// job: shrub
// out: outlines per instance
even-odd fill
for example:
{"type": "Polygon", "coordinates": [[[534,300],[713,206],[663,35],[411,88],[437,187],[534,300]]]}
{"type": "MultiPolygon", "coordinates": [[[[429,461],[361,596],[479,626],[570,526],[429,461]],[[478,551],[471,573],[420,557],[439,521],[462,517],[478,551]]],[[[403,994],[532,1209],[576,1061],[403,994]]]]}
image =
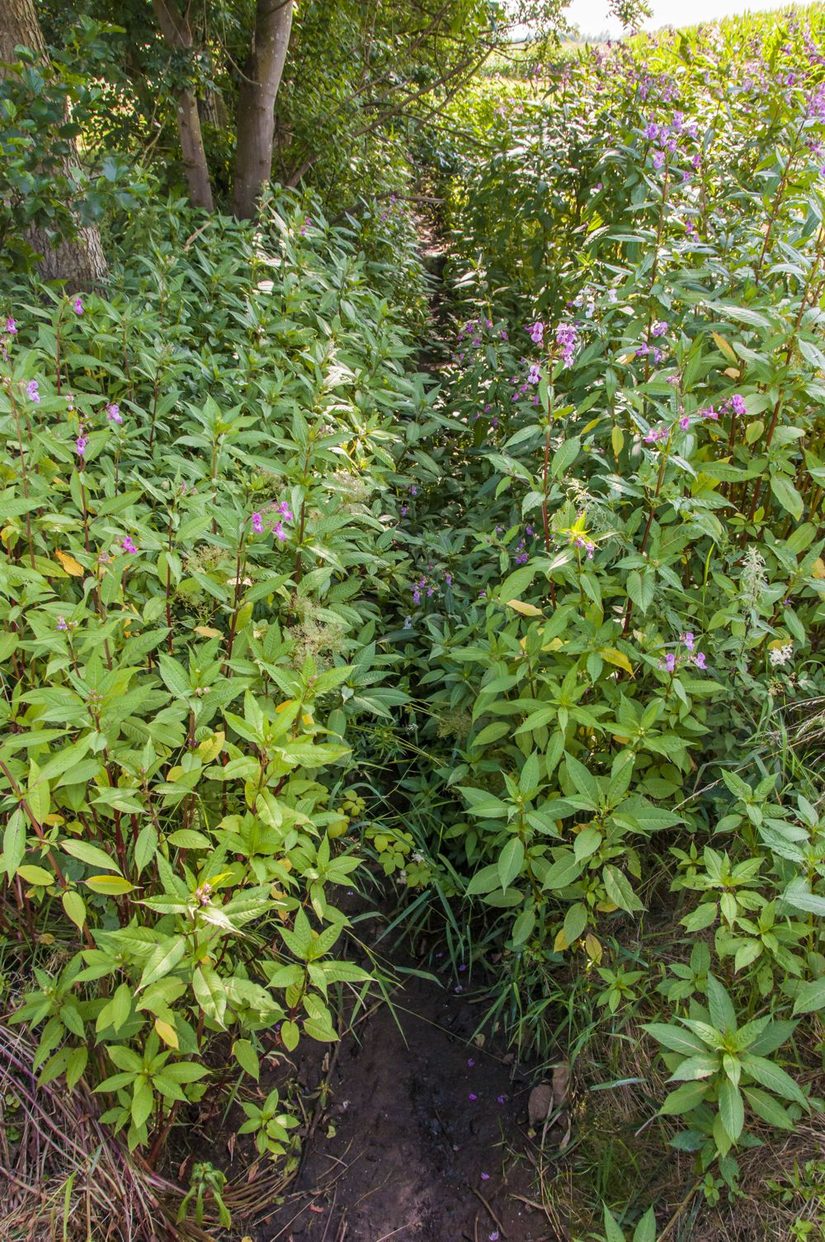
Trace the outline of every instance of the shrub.
{"type": "MultiPolygon", "coordinates": [[[[109,1105],[103,1118],[156,1158],[178,1111],[237,1073],[246,1098],[264,1052],[292,1051],[301,1038],[336,1039],[333,997],[342,985],[362,988],[370,977],[343,949],[348,921],[335,896],[352,883],[360,861],[341,838],[343,789],[352,762],[347,730],[362,716],[384,715],[405,696],[386,684],[386,664],[375,642],[380,602],[387,594],[395,557],[381,515],[382,478],[391,466],[392,416],[410,397],[402,365],[412,349],[384,269],[359,251],[357,225],[331,229],[318,208],[287,197],[274,204],[259,232],[219,219],[205,226],[177,204],[147,212],[127,225],[114,297],[51,295],[45,306],[21,285],[8,302],[0,394],[5,489],[0,493],[3,712],[0,781],[6,818],[2,856],[2,919],[7,941],[36,968],[13,1019],[37,1028],[39,1082],[87,1080],[109,1105]],[[230,1067],[215,1073],[214,1041],[233,1053],[230,1067]]],[[[271,1109],[272,1094],[261,1108],[244,1103],[261,1153],[290,1150],[288,1101],[271,1109]]]]}

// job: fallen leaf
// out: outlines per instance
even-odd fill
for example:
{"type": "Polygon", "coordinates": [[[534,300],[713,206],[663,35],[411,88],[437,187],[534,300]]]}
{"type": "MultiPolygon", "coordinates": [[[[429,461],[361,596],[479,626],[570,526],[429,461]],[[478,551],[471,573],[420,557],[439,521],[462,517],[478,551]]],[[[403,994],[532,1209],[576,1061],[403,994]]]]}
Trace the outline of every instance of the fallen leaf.
{"type": "Polygon", "coordinates": [[[554,1098],[553,1088],[550,1083],[542,1082],[532,1089],[528,1101],[528,1116],[531,1127],[536,1127],[541,1125],[545,1122],[552,1111],[554,1098]]]}
{"type": "Polygon", "coordinates": [[[569,1094],[571,1079],[571,1071],[569,1063],[564,1062],[553,1069],[552,1080],[553,1104],[554,1110],[560,1110],[566,1103],[569,1094]]]}

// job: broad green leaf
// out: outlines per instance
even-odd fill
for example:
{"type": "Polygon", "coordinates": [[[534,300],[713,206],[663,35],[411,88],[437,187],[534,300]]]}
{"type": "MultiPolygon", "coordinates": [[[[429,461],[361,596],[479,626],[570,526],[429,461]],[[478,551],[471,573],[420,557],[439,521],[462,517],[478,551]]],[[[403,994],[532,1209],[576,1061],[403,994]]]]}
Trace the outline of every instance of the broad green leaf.
{"type": "Polygon", "coordinates": [[[504,845],[498,860],[498,875],[502,890],[506,890],[520,874],[524,863],[525,852],[522,841],[517,837],[513,837],[504,845]]]}
{"type": "Polygon", "coordinates": [[[782,507],[798,521],[802,516],[804,505],[802,497],[791,480],[783,475],[772,475],[770,481],[771,492],[782,507]]]}
{"type": "Polygon", "coordinates": [[[635,894],[626,876],[617,868],[610,863],[602,869],[602,878],[607,896],[613,904],[630,913],[637,912],[644,909],[643,904],[635,894]]]}
{"type": "Polygon", "coordinates": [[[88,842],[72,839],[66,839],[60,843],[60,848],[66,853],[79,860],[99,869],[116,872],[121,875],[121,870],[117,863],[102,849],[88,842]]]}
{"type": "Polygon", "coordinates": [[[170,938],[157,945],[146,961],[137,990],[141,991],[157,980],[169,975],[182,959],[186,951],[187,945],[186,936],[178,935],[170,938]]]}
{"type": "Polygon", "coordinates": [[[260,1076],[260,1063],[258,1055],[249,1039],[241,1039],[234,1042],[232,1048],[234,1056],[245,1072],[258,1081],[260,1076]]]}
{"type": "Polygon", "coordinates": [[[803,984],[797,990],[794,1003],[793,1014],[816,1012],[825,1008],[825,977],[803,984]]]}
{"type": "Polygon", "coordinates": [[[82,929],[87,919],[85,902],[80,894],[73,890],[66,890],[62,895],[61,901],[65,912],[67,916],[78,929],[82,929]]]}
{"type": "Polygon", "coordinates": [[[719,1088],[719,1110],[725,1130],[732,1142],[736,1142],[740,1136],[744,1125],[744,1107],[740,1091],[733,1083],[726,1079],[719,1088]]]}
{"type": "Polygon", "coordinates": [[[54,873],[42,867],[35,865],[24,865],[17,868],[17,874],[27,883],[39,887],[45,887],[56,883],[56,881],[54,873]]]}
{"type": "Polygon", "coordinates": [[[574,882],[581,875],[582,865],[571,852],[564,854],[553,863],[544,876],[542,883],[543,889],[558,890],[567,887],[574,882]]]}
{"type": "Polygon", "coordinates": [[[94,892],[102,895],[113,896],[119,896],[124,895],[134,890],[135,886],[121,876],[95,875],[87,878],[82,882],[94,892]]]}

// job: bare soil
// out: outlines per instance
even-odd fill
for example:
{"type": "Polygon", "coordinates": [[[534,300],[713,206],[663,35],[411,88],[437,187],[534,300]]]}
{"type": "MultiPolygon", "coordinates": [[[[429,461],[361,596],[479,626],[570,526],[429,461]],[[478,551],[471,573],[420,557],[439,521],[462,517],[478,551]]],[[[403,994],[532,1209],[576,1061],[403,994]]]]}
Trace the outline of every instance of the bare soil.
{"type": "Polygon", "coordinates": [[[526,1158],[528,1084],[503,1057],[469,1042],[478,1019],[465,996],[415,976],[391,998],[358,1023],[330,1059],[327,1094],[318,1105],[317,1080],[302,1083],[308,1116],[314,1117],[306,1137],[304,1162],[283,1203],[259,1226],[255,1242],[446,1242],[556,1242],[543,1214],[514,1196],[532,1197],[531,1166],[526,1158]]]}

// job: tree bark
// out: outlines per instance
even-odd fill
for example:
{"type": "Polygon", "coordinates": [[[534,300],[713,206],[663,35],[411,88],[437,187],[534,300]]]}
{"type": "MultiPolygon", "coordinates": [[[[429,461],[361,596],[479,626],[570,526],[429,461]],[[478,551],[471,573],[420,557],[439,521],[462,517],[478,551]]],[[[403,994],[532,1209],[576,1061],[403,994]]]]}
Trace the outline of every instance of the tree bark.
{"type": "Polygon", "coordinates": [[[241,219],[254,217],[259,195],[270,179],[272,170],[275,102],[282,78],[290,38],[294,5],[293,0],[256,0],[256,14],[253,38],[240,87],[237,114],[237,138],[233,195],[233,212],[241,219]]]}
{"type": "MultiPolygon", "coordinates": [[[[180,143],[185,174],[191,205],[212,212],[214,207],[210,177],[203,142],[197,99],[194,91],[190,87],[176,91],[176,106],[180,143]]],[[[192,47],[193,39],[187,13],[182,14],[175,6],[174,0],[152,0],[154,12],[165,41],[174,49],[189,51],[192,47]]]]}
{"type": "MultiPolygon", "coordinates": [[[[96,226],[78,226],[74,238],[56,243],[44,229],[32,225],[27,231],[27,241],[41,258],[38,264],[38,271],[44,280],[64,280],[70,292],[96,288],[104,283],[107,273],[107,265],[96,226]]],[[[34,0],[0,0],[0,61],[12,64],[17,60],[15,49],[19,46],[27,47],[44,63],[48,63],[48,54],[34,5],[34,0]]],[[[0,67],[0,76],[8,74],[9,70],[0,67]]],[[[69,165],[65,172],[72,172],[69,165]]]]}

